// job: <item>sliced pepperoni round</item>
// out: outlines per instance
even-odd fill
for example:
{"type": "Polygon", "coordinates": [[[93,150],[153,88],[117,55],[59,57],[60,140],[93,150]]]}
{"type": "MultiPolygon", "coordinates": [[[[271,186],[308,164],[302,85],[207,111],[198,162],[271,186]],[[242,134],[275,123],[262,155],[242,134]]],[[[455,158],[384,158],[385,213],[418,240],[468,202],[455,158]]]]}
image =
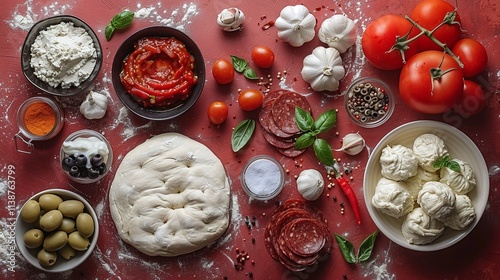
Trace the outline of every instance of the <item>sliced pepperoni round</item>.
{"type": "Polygon", "coordinates": [[[306,149],[298,150],[293,147],[289,147],[291,148],[281,149],[283,148],[277,148],[278,151],[283,155],[287,157],[293,158],[298,156],[302,154],[306,151],[306,149]]]}
{"type": "Polygon", "coordinates": [[[313,255],[317,255],[321,250],[326,242],[325,237],[325,232],[323,227],[319,224],[320,222],[315,219],[300,218],[302,219],[296,219],[288,224],[286,228],[283,229],[283,233],[288,239],[286,243],[289,249],[295,254],[301,256],[308,257],[313,255]]]}
{"type": "Polygon", "coordinates": [[[293,147],[295,144],[294,140],[280,137],[277,137],[276,135],[265,130],[262,130],[265,140],[272,145],[277,148],[280,148],[285,149],[293,147]]]}
{"type": "Polygon", "coordinates": [[[300,132],[300,130],[296,123],[295,118],[295,107],[299,107],[309,112],[312,110],[306,98],[298,93],[290,91],[286,91],[286,92],[278,96],[274,101],[272,108],[272,115],[275,122],[280,129],[284,132],[292,134],[296,134],[300,132]]]}

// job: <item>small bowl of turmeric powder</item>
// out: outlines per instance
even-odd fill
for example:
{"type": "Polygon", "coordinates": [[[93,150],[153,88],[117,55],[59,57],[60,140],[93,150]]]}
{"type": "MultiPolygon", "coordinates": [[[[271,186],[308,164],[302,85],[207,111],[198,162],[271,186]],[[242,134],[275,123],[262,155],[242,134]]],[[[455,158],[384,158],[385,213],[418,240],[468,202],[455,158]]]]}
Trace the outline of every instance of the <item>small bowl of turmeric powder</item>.
{"type": "MultiPolygon", "coordinates": [[[[41,141],[50,139],[57,135],[62,129],[64,122],[64,112],[60,105],[52,99],[45,97],[32,97],[23,102],[19,108],[16,117],[19,130],[15,137],[22,139],[32,151],[33,147],[32,141],[41,141]]],[[[23,150],[18,147],[18,151],[22,152],[23,150]]]]}

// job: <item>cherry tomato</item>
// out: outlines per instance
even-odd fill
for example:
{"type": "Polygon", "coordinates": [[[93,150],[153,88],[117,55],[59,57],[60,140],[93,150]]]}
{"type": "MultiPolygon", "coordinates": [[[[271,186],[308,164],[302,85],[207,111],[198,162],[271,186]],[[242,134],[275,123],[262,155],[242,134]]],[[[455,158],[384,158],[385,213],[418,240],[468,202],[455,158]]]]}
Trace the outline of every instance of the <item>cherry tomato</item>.
{"type": "Polygon", "coordinates": [[[252,111],[258,109],[262,104],[264,95],[259,90],[251,89],[246,89],[241,91],[238,98],[239,105],[242,110],[247,111],[252,111]]]}
{"type": "Polygon", "coordinates": [[[486,68],[488,59],[487,53],[485,48],[481,43],[474,39],[469,38],[460,39],[453,47],[452,51],[455,55],[459,57],[464,66],[462,70],[466,78],[478,75],[486,68]]]}
{"type": "Polygon", "coordinates": [[[484,92],[480,85],[470,80],[464,80],[464,88],[462,96],[454,107],[454,111],[461,115],[463,117],[467,117],[476,115],[482,111],[486,104],[486,97],[484,92]]]}
{"type": "Polygon", "coordinates": [[[251,55],[252,60],[255,64],[257,66],[261,68],[270,68],[272,65],[274,61],[274,57],[275,57],[273,52],[269,47],[263,46],[257,46],[253,48],[251,55]]]}
{"type": "MultiPolygon", "coordinates": [[[[447,14],[454,11],[455,7],[451,4],[443,0],[423,0],[414,7],[411,13],[410,17],[421,26],[431,31],[441,23],[447,14]]],[[[451,48],[459,39],[461,35],[461,28],[459,24],[445,24],[439,28],[433,33],[434,37],[451,48]]],[[[420,51],[431,50],[441,50],[443,49],[425,35],[417,38],[417,43],[420,51]]],[[[460,23],[461,21],[457,12],[454,21],[460,23]]]]}
{"type": "Polygon", "coordinates": [[[451,109],[462,94],[464,85],[463,74],[457,62],[450,56],[440,51],[426,51],[417,54],[410,59],[403,67],[400,74],[399,87],[400,94],[404,102],[410,107],[418,112],[430,114],[438,114],[443,113],[451,109]],[[439,76],[437,72],[441,72],[441,78],[436,78],[439,76]],[[431,75],[431,71],[435,73],[431,75]],[[432,76],[436,77],[433,80],[432,76]]]}
{"type": "Polygon", "coordinates": [[[208,108],[208,117],[211,123],[216,124],[220,124],[226,121],[228,114],[228,108],[227,104],[221,101],[215,101],[210,104],[208,108]]]}
{"type": "MultiPolygon", "coordinates": [[[[415,28],[412,29],[412,24],[402,16],[396,15],[385,15],[378,18],[368,25],[362,36],[362,49],[368,61],[377,68],[384,70],[393,70],[400,69],[404,64],[400,51],[397,49],[389,52],[395,43],[397,37],[403,37],[411,31],[411,37],[415,36],[417,32],[415,28]]],[[[408,49],[404,51],[405,56],[405,60],[407,60],[417,53],[416,43],[414,41],[408,45],[408,49]]]]}
{"type": "Polygon", "coordinates": [[[234,78],[235,71],[233,65],[229,62],[228,61],[223,59],[218,59],[220,60],[216,60],[212,68],[212,74],[217,83],[222,84],[228,84],[232,82],[234,78]]]}

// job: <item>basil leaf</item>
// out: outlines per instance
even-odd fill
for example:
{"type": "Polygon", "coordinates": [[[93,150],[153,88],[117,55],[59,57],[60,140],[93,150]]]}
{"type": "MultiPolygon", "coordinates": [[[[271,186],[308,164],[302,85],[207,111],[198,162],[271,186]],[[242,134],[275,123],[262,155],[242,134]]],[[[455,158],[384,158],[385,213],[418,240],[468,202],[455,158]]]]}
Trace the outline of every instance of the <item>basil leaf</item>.
{"type": "Polygon", "coordinates": [[[461,173],[460,165],[455,161],[449,159],[451,158],[448,155],[437,159],[433,164],[433,167],[439,169],[444,167],[448,168],[453,171],[460,173],[461,173]]]}
{"type": "Polygon", "coordinates": [[[115,30],[115,28],[112,24],[108,24],[105,28],[105,36],[107,41],[109,41],[112,37],[113,34],[115,30]]]}
{"type": "Polygon", "coordinates": [[[375,232],[370,235],[362,242],[358,251],[358,261],[361,262],[365,261],[369,259],[372,253],[375,243],[375,241],[379,231],[377,229],[375,232]]]}
{"type": "Polygon", "coordinates": [[[234,129],[232,133],[231,142],[233,152],[237,152],[247,144],[251,138],[255,129],[255,121],[251,119],[247,119],[239,123],[234,129]]]}
{"type": "Polygon", "coordinates": [[[461,169],[459,164],[455,161],[449,161],[446,167],[453,171],[458,172],[456,173],[461,173],[461,169]]]}
{"type": "Polygon", "coordinates": [[[315,135],[311,132],[306,132],[308,133],[303,134],[296,140],[294,145],[294,149],[299,150],[305,149],[306,148],[312,145],[316,139],[315,135]]]}
{"type": "Polygon", "coordinates": [[[348,240],[341,236],[335,233],[335,238],[338,244],[340,250],[345,260],[349,263],[356,263],[356,257],[354,247],[351,242],[348,241],[348,240]]]}
{"type": "Polygon", "coordinates": [[[247,62],[243,59],[236,56],[232,56],[231,54],[232,63],[235,70],[236,71],[240,73],[244,72],[247,67],[247,62]]]}
{"type": "Polygon", "coordinates": [[[129,26],[132,22],[134,18],[134,13],[130,11],[123,11],[118,14],[114,16],[111,20],[110,24],[115,28],[118,29],[123,29],[129,26]]]}
{"type": "Polygon", "coordinates": [[[316,133],[318,134],[326,131],[333,126],[336,122],[336,111],[332,109],[325,112],[321,114],[315,122],[314,125],[316,133]]]}
{"type": "Polygon", "coordinates": [[[297,125],[301,131],[312,131],[314,124],[314,120],[312,116],[308,112],[301,108],[296,106],[295,109],[295,118],[297,125]]]}
{"type": "Polygon", "coordinates": [[[246,68],[243,72],[243,74],[246,78],[251,79],[258,79],[258,77],[255,70],[250,68],[246,68]]]}
{"type": "Polygon", "coordinates": [[[332,150],[330,146],[326,140],[322,139],[316,139],[313,144],[314,153],[318,159],[319,160],[324,164],[328,166],[332,166],[335,162],[333,156],[332,150]]]}

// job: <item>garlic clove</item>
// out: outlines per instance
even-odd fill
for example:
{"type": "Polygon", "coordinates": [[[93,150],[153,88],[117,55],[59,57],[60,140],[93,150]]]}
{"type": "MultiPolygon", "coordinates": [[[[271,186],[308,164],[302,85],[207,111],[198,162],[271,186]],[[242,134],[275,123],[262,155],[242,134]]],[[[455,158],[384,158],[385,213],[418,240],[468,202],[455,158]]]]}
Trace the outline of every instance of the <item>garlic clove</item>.
{"type": "Polygon", "coordinates": [[[344,136],[342,142],[342,147],[339,149],[334,150],[337,151],[343,151],[348,154],[351,155],[356,155],[360,153],[365,147],[366,145],[365,141],[362,136],[358,133],[351,133],[344,136]]]}
{"type": "Polygon", "coordinates": [[[240,30],[242,29],[242,25],[245,19],[244,13],[240,10],[237,8],[231,7],[233,8],[229,8],[225,9],[218,15],[217,20],[218,25],[225,31],[235,31],[240,30]]]}

